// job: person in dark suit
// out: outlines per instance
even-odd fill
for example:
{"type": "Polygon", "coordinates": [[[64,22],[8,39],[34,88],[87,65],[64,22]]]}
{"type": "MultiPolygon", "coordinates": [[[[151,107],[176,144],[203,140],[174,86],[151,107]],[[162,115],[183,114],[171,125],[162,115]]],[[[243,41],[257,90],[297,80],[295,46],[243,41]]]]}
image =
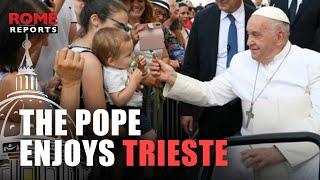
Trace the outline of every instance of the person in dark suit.
{"type": "Polygon", "coordinates": [[[253,0],[243,0],[244,3],[252,7],[252,8],[256,8],[255,4],[251,1],[253,0]]]}
{"type": "MultiPolygon", "coordinates": [[[[252,7],[252,8],[256,8],[255,4],[251,1],[253,0],[243,0],[244,3],[252,7]]],[[[207,8],[215,4],[217,2],[210,2],[212,3],[207,3],[205,6],[205,8],[207,8]]]]}
{"type": "Polygon", "coordinates": [[[287,14],[289,18],[291,23],[291,27],[290,38],[291,43],[295,44],[301,47],[311,49],[320,52],[320,0],[272,0],[269,5],[277,7],[281,9],[287,14]]]}
{"type": "MultiPolygon", "coordinates": [[[[210,81],[214,77],[224,72],[228,66],[233,55],[248,48],[246,45],[247,35],[245,29],[248,20],[255,9],[245,3],[241,0],[228,0],[230,1],[217,0],[215,5],[211,6],[197,14],[189,37],[189,41],[186,52],[184,65],[182,67],[182,73],[202,81],[210,81]]],[[[181,125],[190,136],[193,132],[193,126],[194,120],[198,122],[199,128],[199,134],[201,139],[218,139],[233,135],[240,130],[242,123],[241,101],[239,100],[221,107],[198,107],[183,103],[180,103],[180,114],[181,125]]]]}

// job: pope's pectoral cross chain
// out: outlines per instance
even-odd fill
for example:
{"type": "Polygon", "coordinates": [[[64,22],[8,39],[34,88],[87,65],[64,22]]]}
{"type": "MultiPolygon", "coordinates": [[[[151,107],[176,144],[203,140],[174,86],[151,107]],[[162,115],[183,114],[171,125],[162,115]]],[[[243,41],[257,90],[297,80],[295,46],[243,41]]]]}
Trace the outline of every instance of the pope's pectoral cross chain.
{"type": "Polygon", "coordinates": [[[289,50],[283,58],[280,64],[272,75],[268,80],[264,86],[261,90],[259,94],[255,98],[256,82],[257,84],[258,75],[260,64],[259,62],[258,64],[255,78],[253,90],[251,103],[250,108],[248,111],[246,111],[247,120],[245,128],[246,127],[247,129],[249,125],[251,120],[252,119],[254,118],[253,107],[253,106],[255,102],[260,96],[264,91],[266,88],[270,83],[274,77],[275,75],[279,70],[281,66],[289,54],[291,50],[292,45],[290,44],[289,50]]]}
{"type": "Polygon", "coordinates": [[[249,124],[252,118],[253,120],[254,116],[254,115],[252,111],[253,111],[253,103],[251,103],[249,111],[246,111],[246,112],[247,117],[246,128],[248,128],[249,124]]]}

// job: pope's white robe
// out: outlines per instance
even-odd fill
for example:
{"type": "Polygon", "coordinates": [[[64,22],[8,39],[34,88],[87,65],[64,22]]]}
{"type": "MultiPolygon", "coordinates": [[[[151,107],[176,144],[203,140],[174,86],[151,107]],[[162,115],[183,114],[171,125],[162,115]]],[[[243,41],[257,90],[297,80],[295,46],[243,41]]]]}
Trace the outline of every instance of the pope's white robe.
{"type": "MultiPolygon", "coordinates": [[[[241,97],[244,117],[241,132],[242,135],[249,135],[265,133],[288,132],[299,132],[304,131],[313,132],[319,134],[320,126],[320,54],[314,51],[303,49],[288,42],[282,51],[268,64],[260,64],[254,96],[254,100],[264,87],[271,76],[277,71],[272,80],[267,86],[254,104],[253,109],[254,117],[250,122],[248,128],[243,127],[247,122],[247,117],[245,112],[249,110],[253,94],[258,62],[252,59],[250,50],[236,54],[233,58],[230,67],[221,75],[208,82],[202,82],[180,74],[177,75],[177,79],[172,87],[166,85],[164,91],[164,96],[181,101],[199,106],[217,106],[225,104],[237,97],[241,97]],[[284,61],[278,71],[276,70],[283,61],[284,61]],[[284,58],[289,51],[287,58],[284,58]]],[[[295,177],[303,178],[305,172],[301,172],[301,166],[307,166],[307,170],[312,170],[316,173],[309,173],[308,178],[316,176],[318,170],[318,165],[314,166],[309,160],[311,159],[315,160],[319,151],[317,146],[311,143],[304,142],[300,143],[288,143],[261,145],[269,147],[275,145],[281,152],[287,160],[286,164],[289,168],[288,178],[292,179],[295,177]]]]}

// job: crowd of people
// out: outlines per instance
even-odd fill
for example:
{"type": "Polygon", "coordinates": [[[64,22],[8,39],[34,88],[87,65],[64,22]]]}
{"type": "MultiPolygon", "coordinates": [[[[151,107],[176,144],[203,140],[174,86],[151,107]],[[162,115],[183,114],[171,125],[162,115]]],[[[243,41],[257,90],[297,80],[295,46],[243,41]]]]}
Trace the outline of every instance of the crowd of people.
{"type": "MultiPolygon", "coordinates": [[[[8,16],[9,12],[24,13],[38,13],[54,11],[58,13],[58,34],[29,34],[32,45],[29,51],[42,90],[48,97],[67,109],[71,117],[75,117],[75,109],[80,108],[88,109],[92,113],[98,109],[111,110],[117,108],[127,110],[132,108],[141,109],[141,123],[139,127],[142,133],[139,139],[157,140],[157,130],[153,126],[153,122],[162,120],[164,116],[164,98],[162,94],[180,101],[178,110],[179,120],[185,133],[190,136],[199,128],[199,139],[219,139],[239,134],[244,135],[271,132],[310,131],[319,134],[318,124],[320,119],[319,76],[320,55],[316,51],[320,52],[320,3],[316,0],[272,0],[265,4],[260,0],[218,0],[201,6],[195,7],[187,1],[165,0],[17,0],[0,0],[0,28],[0,101],[6,99],[7,95],[15,91],[16,77],[20,63],[23,58],[24,50],[21,45],[25,39],[25,34],[9,34],[8,16]],[[304,126],[297,128],[280,127],[276,129],[257,130],[250,126],[244,128],[244,124],[260,115],[251,116],[253,106],[258,98],[269,99],[286,95],[294,96],[301,91],[310,93],[312,107],[304,126]],[[144,29],[144,24],[160,22],[164,36],[164,48],[148,51],[143,50],[139,36],[139,32],[144,29]],[[282,63],[289,53],[289,58],[299,57],[302,62],[292,61],[293,65],[282,63]],[[297,52],[291,56],[291,48],[297,52]],[[255,74],[261,68],[262,75],[255,74]],[[278,69],[283,78],[277,76],[278,69]],[[282,72],[281,67],[290,69],[282,72]],[[195,78],[190,80],[183,75],[195,78]],[[251,60],[246,63],[240,59],[251,60]],[[209,82],[203,85],[200,81],[209,82]],[[162,82],[167,82],[166,88],[162,82]]],[[[305,168],[296,168],[300,164],[310,166],[318,157],[312,146],[305,145],[303,151],[308,153],[299,156],[299,151],[294,151],[286,146],[271,146],[241,149],[245,165],[233,171],[247,175],[255,169],[255,178],[265,176],[269,178],[280,174],[271,169],[266,172],[260,170],[275,165],[287,170],[282,173],[288,178],[301,177],[305,168]],[[272,161],[262,158],[253,159],[249,157],[260,157],[263,153],[272,154],[272,161]]],[[[116,168],[111,174],[112,178],[122,179],[125,174],[121,173],[122,168],[116,168]]],[[[95,167],[92,177],[102,177],[104,171],[95,167]]],[[[94,138],[88,127],[87,138],[94,138]]],[[[273,116],[264,114],[263,121],[273,116]]],[[[124,127],[121,137],[125,138],[126,131],[124,127]]],[[[118,150],[119,157],[123,154],[122,150],[118,150]]]]}

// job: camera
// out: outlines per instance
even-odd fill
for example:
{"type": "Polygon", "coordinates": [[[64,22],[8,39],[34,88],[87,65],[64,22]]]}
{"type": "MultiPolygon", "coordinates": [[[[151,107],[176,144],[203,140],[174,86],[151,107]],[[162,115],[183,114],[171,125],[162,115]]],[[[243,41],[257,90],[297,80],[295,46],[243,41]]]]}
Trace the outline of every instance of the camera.
{"type": "Polygon", "coordinates": [[[140,50],[144,51],[151,50],[162,49],[165,47],[164,40],[164,35],[162,27],[162,24],[158,22],[154,23],[141,24],[144,26],[144,29],[139,32],[140,46],[140,50]]]}

